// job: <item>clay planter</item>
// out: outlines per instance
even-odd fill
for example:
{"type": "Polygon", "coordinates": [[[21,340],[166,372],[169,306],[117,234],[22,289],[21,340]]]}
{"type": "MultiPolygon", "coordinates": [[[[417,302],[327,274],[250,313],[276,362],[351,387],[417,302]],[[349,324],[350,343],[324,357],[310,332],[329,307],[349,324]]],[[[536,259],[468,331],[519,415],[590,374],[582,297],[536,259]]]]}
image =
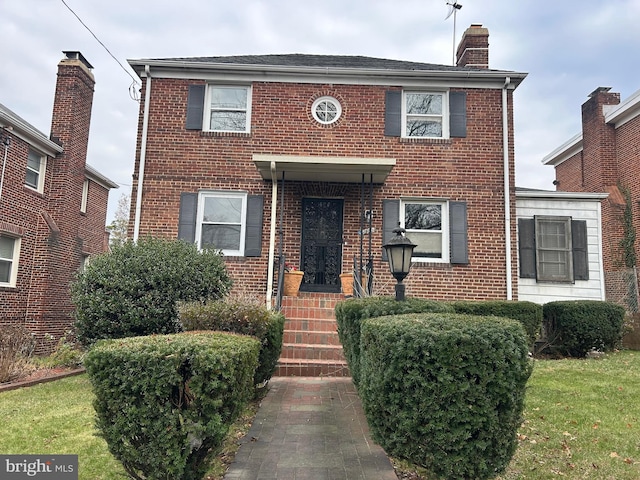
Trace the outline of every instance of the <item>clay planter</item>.
{"type": "Polygon", "coordinates": [[[284,272],[284,279],[283,294],[286,296],[298,296],[300,286],[305,272],[299,271],[284,272]]]}

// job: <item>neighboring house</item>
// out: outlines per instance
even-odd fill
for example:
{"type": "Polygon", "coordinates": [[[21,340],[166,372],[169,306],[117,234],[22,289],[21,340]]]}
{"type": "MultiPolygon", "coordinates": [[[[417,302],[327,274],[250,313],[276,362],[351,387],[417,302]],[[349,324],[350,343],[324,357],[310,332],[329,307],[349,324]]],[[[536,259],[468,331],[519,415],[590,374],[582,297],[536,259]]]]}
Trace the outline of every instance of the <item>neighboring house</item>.
{"type": "Polygon", "coordinates": [[[519,300],[536,302],[542,304],[553,301],[586,299],[605,300],[602,252],[601,204],[608,194],[590,193],[558,192],[516,188],[516,214],[518,221],[519,271],[519,300]]]}
{"type": "Polygon", "coordinates": [[[92,68],[79,52],[64,52],[66,56],[59,64],[50,138],[0,103],[0,153],[2,161],[0,181],[0,325],[19,324],[26,326],[38,339],[37,352],[47,352],[72,326],[72,306],[70,298],[70,284],[76,273],[91,255],[104,252],[108,244],[108,235],[105,230],[107,204],[109,190],[118,186],[85,163],[86,158],[94,83],[92,68]]]}
{"type": "Polygon", "coordinates": [[[363,265],[373,272],[373,293],[392,293],[395,283],[383,259],[382,246],[399,222],[417,247],[411,272],[406,281],[408,295],[445,299],[518,299],[513,142],[513,92],[527,74],[488,68],[488,30],[473,24],[465,33],[459,47],[456,67],[367,57],[299,54],[128,60],[143,82],[131,215],[133,239],[146,235],[181,238],[203,247],[221,248],[236,291],[263,296],[270,306],[276,296],[279,253],[286,255],[286,262],[305,272],[301,291],[327,293],[340,291],[339,274],[363,265]]]}
{"type": "Polygon", "coordinates": [[[610,92],[610,88],[600,87],[590,94],[588,99],[582,106],[582,132],[559,147],[543,159],[544,165],[552,165],[555,169],[555,183],[558,191],[590,192],[605,192],[609,194],[602,204],[602,229],[604,233],[602,251],[607,299],[625,304],[632,311],[638,311],[637,276],[634,270],[640,254],[640,246],[636,237],[640,227],[640,90],[621,103],[619,94],[610,92]]]}

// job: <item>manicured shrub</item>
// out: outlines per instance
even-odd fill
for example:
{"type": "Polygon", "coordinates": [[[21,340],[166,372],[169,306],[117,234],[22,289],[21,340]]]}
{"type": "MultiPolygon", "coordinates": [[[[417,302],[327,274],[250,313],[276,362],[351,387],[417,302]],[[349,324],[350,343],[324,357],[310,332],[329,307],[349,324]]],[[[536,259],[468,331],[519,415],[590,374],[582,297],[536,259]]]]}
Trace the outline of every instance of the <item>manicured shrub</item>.
{"type": "Polygon", "coordinates": [[[20,325],[2,325],[0,328],[0,383],[10,381],[21,376],[27,372],[28,360],[32,354],[36,344],[35,337],[24,327],[20,325]]]}
{"type": "Polygon", "coordinates": [[[360,378],[360,327],[362,320],[369,318],[407,313],[432,312],[453,312],[453,308],[445,303],[441,302],[417,298],[408,298],[404,301],[398,301],[393,297],[369,297],[367,298],[349,299],[336,305],[335,311],[338,328],[338,333],[354,384],[358,385],[360,378]]]}
{"type": "Polygon", "coordinates": [[[485,479],[494,477],[506,468],[517,446],[516,432],[522,421],[525,386],[531,372],[526,334],[521,324],[511,319],[453,314],[431,313],[369,319],[362,321],[361,381],[358,389],[373,437],[389,454],[425,467],[439,477],[449,479],[485,479]]]}
{"type": "Polygon", "coordinates": [[[590,301],[561,301],[548,303],[543,306],[544,323],[550,350],[559,352],[574,357],[583,357],[592,349],[604,351],[609,351],[618,347],[622,341],[625,312],[623,307],[610,302],[590,301]]]}
{"type": "Polygon", "coordinates": [[[270,379],[276,367],[282,348],[285,317],[280,313],[267,310],[264,306],[238,301],[217,301],[204,304],[197,302],[191,302],[179,305],[179,319],[185,331],[199,330],[209,330],[222,331],[255,336],[261,341],[261,348],[258,367],[255,374],[254,383],[258,385],[270,379]]]}
{"type": "Polygon", "coordinates": [[[85,364],[95,395],[94,407],[97,414],[96,425],[100,434],[106,441],[111,452],[122,464],[132,479],[200,479],[205,474],[210,451],[220,446],[229,428],[253,393],[253,380],[260,345],[255,338],[225,333],[201,332],[173,334],[99,341],[87,354],[85,364]]]}
{"type": "Polygon", "coordinates": [[[532,349],[541,331],[543,315],[542,305],[531,302],[523,301],[508,301],[495,300],[491,301],[458,301],[450,302],[456,313],[486,316],[486,315],[510,318],[519,321],[524,327],[528,336],[530,349],[532,349]]]}
{"type": "Polygon", "coordinates": [[[101,339],[174,333],[179,331],[176,301],[200,301],[221,299],[230,290],[231,282],[221,257],[214,251],[205,250],[200,252],[195,246],[182,241],[147,238],[134,243],[129,241],[114,247],[110,253],[95,257],[72,285],[72,298],[75,305],[77,337],[83,345],[88,346],[101,339]]]}

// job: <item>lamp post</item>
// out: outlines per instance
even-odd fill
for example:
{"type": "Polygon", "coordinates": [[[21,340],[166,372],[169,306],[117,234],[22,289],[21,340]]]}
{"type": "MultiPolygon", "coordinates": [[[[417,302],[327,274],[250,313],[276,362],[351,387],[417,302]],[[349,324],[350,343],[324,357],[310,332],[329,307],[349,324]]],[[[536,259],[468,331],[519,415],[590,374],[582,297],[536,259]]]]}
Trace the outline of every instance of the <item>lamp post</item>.
{"type": "Polygon", "coordinates": [[[402,283],[404,278],[408,275],[411,265],[411,259],[414,248],[418,245],[412,243],[405,235],[405,230],[399,226],[393,231],[396,235],[383,245],[386,251],[389,262],[391,273],[397,281],[395,292],[396,300],[401,301],[405,299],[405,285],[402,283]]]}

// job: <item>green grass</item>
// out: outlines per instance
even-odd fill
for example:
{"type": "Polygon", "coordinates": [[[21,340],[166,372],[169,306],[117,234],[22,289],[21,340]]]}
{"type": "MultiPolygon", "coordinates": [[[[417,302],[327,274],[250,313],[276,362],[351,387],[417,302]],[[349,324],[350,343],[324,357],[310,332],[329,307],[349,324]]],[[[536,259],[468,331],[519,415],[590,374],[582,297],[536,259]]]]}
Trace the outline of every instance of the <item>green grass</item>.
{"type": "Polygon", "coordinates": [[[111,455],[104,440],[95,435],[92,401],[93,397],[90,384],[86,374],[30,387],[0,393],[0,452],[4,454],[77,454],[79,458],[79,479],[92,480],[122,479],[127,477],[123,468],[111,455]]]}
{"type": "MultiPolygon", "coordinates": [[[[640,478],[640,352],[623,351],[601,359],[579,360],[536,360],[535,368],[528,385],[525,410],[525,421],[519,431],[519,447],[507,471],[499,478],[503,480],[526,479],[595,479],[636,480],[640,478]]],[[[0,452],[6,454],[50,453],[79,455],[79,478],[84,480],[125,479],[124,470],[110,454],[104,441],[95,435],[93,424],[92,393],[86,374],[28,388],[0,393],[0,452]]],[[[251,415],[243,417],[241,427],[234,430],[228,448],[233,449],[236,441],[248,427],[251,415]]],[[[401,471],[420,471],[418,478],[429,479],[428,474],[400,461],[401,471]]],[[[220,472],[209,478],[221,478],[220,472]]],[[[233,455],[226,450],[223,456],[233,455]]]]}

